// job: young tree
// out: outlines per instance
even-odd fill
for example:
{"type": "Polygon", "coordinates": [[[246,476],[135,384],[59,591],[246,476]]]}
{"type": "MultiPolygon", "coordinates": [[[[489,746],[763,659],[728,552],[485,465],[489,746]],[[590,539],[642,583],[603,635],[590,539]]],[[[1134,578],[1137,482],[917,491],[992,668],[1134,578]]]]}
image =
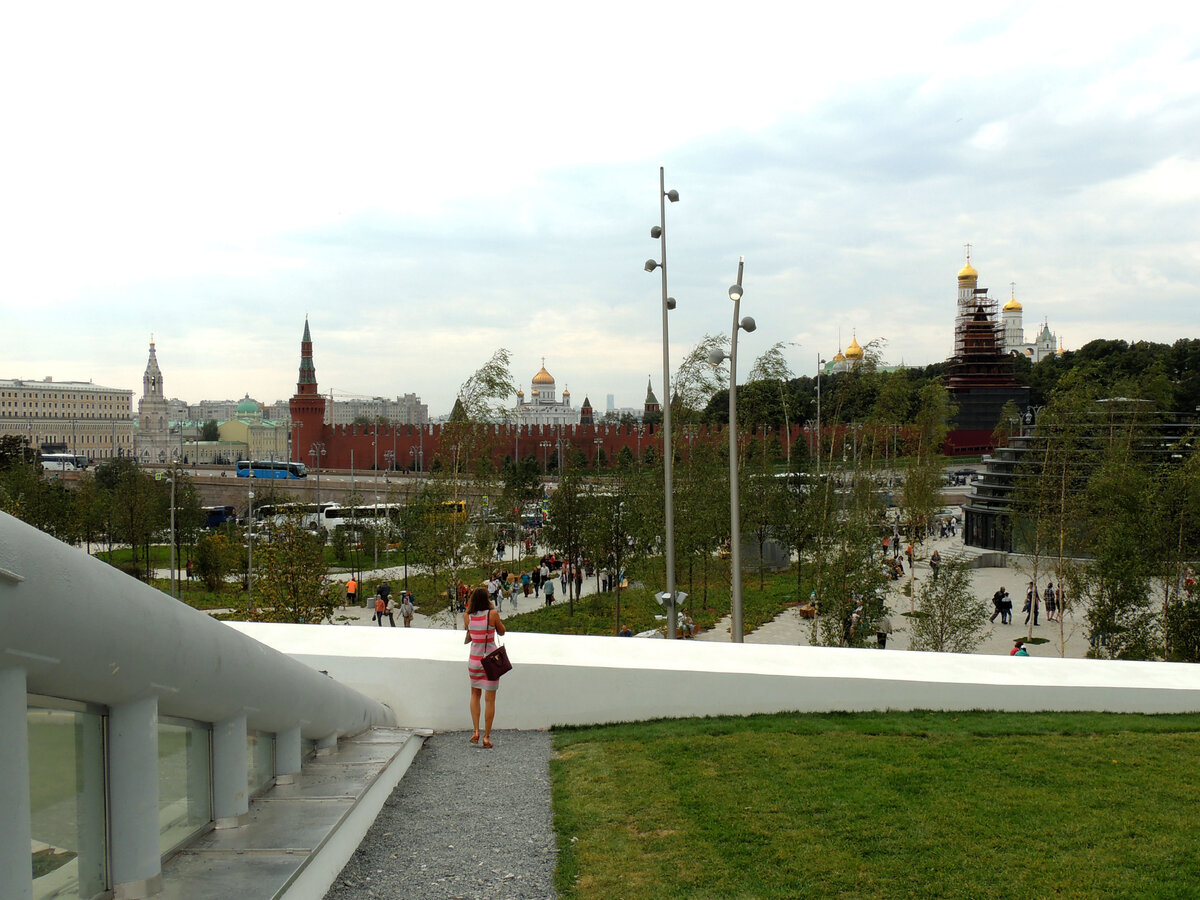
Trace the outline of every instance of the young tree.
{"type": "Polygon", "coordinates": [[[207,442],[214,442],[219,441],[219,427],[218,422],[214,419],[210,419],[203,423],[201,430],[201,440],[207,442]]]}
{"type": "MultiPolygon", "coordinates": [[[[562,550],[567,560],[572,563],[581,556],[588,513],[588,507],[584,496],[586,488],[583,479],[574,467],[569,467],[559,482],[558,488],[549,498],[549,514],[544,531],[544,540],[552,547],[562,550]]],[[[569,603],[569,614],[574,615],[574,598],[569,583],[566,592],[569,603]]]]}
{"type": "Polygon", "coordinates": [[[979,646],[986,628],[987,607],[985,602],[973,594],[967,563],[960,559],[948,559],[942,562],[937,579],[926,579],[919,593],[918,610],[910,615],[911,649],[938,652],[971,653],[979,646]]]}
{"type": "Polygon", "coordinates": [[[294,623],[316,623],[332,621],[333,613],[339,603],[340,586],[328,580],[321,541],[304,528],[297,517],[289,517],[275,526],[270,541],[258,544],[255,561],[254,608],[239,610],[243,616],[260,621],[294,623]]]}
{"type": "MultiPolygon", "coordinates": [[[[749,373],[749,382],[764,382],[771,385],[772,393],[777,393],[779,408],[782,415],[786,445],[785,450],[785,459],[789,466],[791,462],[791,434],[790,425],[792,420],[789,407],[788,384],[796,376],[784,356],[784,348],[795,345],[781,341],[775,343],[756,359],[749,373]]],[[[752,418],[747,418],[747,425],[757,424],[765,426],[771,422],[769,418],[763,415],[758,423],[752,418]]]]}

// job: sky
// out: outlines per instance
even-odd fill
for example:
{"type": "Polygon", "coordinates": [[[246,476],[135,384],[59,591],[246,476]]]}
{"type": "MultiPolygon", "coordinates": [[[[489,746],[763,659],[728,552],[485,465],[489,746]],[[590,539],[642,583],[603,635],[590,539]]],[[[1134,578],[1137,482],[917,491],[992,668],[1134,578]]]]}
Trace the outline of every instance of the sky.
{"type": "Polygon", "coordinates": [[[499,348],[510,350],[514,380],[527,391],[542,362],[575,403],[641,407],[649,378],[662,398],[661,276],[643,265],[659,256],[659,166],[681,201],[666,206],[671,368],[707,334],[730,334],[733,308],[726,292],[745,256],[742,309],[759,327],[739,337],[739,377],[776,341],[796,374],[809,374],[851,340],[880,340],[885,361],[920,366],[951,355],[957,279],[968,242],[981,287],[1023,303],[1027,340],[1044,319],[1070,350],[1098,337],[1167,342],[1200,334],[1200,11],[1194,5],[1145,3],[1110,14],[1068,3],[793,4],[748,2],[702,10],[699,3],[208,3],[119,3],[7,4],[0,24],[0,378],[82,380],[140,392],[152,334],[167,395],[194,402],[249,396],[269,404],[294,394],[305,316],[309,317],[319,389],[338,398],[419,394],[433,417],[448,413],[459,386],[499,348]]]}

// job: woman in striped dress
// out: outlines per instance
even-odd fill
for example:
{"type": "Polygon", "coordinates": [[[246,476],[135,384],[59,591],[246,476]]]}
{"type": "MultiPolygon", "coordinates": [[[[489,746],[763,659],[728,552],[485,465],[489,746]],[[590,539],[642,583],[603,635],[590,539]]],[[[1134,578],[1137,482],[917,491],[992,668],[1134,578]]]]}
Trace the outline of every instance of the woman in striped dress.
{"type": "Polygon", "coordinates": [[[479,722],[480,718],[481,694],[486,694],[484,718],[483,748],[492,749],[490,734],[494,717],[497,680],[488,680],[482,665],[482,658],[496,648],[495,634],[504,635],[506,630],[498,611],[492,607],[487,589],[479,586],[473,592],[467,609],[463,616],[466,632],[465,641],[471,645],[468,666],[471,688],[470,708],[474,730],[469,743],[476,744],[480,739],[479,722]]]}

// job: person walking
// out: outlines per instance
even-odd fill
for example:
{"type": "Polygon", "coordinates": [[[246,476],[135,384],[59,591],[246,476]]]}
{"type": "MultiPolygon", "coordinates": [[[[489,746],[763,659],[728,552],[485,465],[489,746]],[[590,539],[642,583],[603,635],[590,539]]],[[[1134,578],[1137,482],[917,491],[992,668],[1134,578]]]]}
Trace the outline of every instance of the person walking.
{"type": "Polygon", "coordinates": [[[1030,581],[1027,587],[1027,596],[1022,611],[1026,613],[1024,624],[1028,625],[1032,616],[1034,626],[1039,626],[1038,618],[1039,614],[1040,598],[1034,582],[1030,581]]]}
{"type": "Polygon", "coordinates": [[[391,589],[386,580],[380,582],[377,588],[376,594],[383,598],[386,607],[390,599],[391,589]]]}
{"type": "Polygon", "coordinates": [[[520,577],[522,593],[523,596],[528,597],[530,593],[531,581],[531,576],[529,572],[522,572],[520,577]]]}
{"type": "Polygon", "coordinates": [[[1058,610],[1057,597],[1053,581],[1049,581],[1045,593],[1045,602],[1047,614],[1047,619],[1051,622],[1056,621],[1057,611],[1058,610]]]}
{"type": "Polygon", "coordinates": [[[939,570],[941,563],[940,553],[935,549],[931,556],[929,564],[932,571],[933,580],[937,580],[939,570]]]}
{"type": "Polygon", "coordinates": [[[405,590],[402,594],[402,598],[400,607],[400,611],[404,627],[411,627],[412,620],[414,615],[414,606],[411,593],[405,590]]]}
{"type": "Polygon", "coordinates": [[[576,565],[573,572],[573,576],[575,595],[575,599],[577,600],[581,599],[582,586],[583,580],[583,570],[581,566],[576,565]]]}
{"type": "Polygon", "coordinates": [[[464,642],[470,644],[468,667],[471,694],[469,707],[473,725],[473,733],[468,743],[478,744],[481,738],[480,727],[481,699],[483,703],[484,730],[482,736],[482,748],[492,749],[493,745],[490,738],[495,712],[495,701],[498,681],[488,679],[483,667],[483,658],[496,648],[495,635],[505,635],[506,629],[498,611],[493,608],[489,600],[486,588],[480,587],[473,591],[468,608],[463,615],[464,627],[466,631],[464,642]]]}
{"type": "Polygon", "coordinates": [[[385,613],[387,604],[381,595],[377,594],[375,600],[374,615],[373,617],[379,627],[382,627],[382,619],[385,613]]]}
{"type": "Polygon", "coordinates": [[[570,567],[567,563],[563,562],[560,571],[560,579],[561,591],[564,597],[567,597],[568,585],[570,578],[570,567]]]}
{"type": "Polygon", "coordinates": [[[996,617],[1001,615],[1002,624],[1006,624],[1004,614],[1004,595],[1005,589],[1002,587],[993,594],[992,600],[994,611],[988,622],[994,622],[996,617]]]}
{"type": "Polygon", "coordinates": [[[346,585],[346,606],[357,606],[357,596],[358,584],[353,575],[348,581],[346,585]]]}
{"type": "Polygon", "coordinates": [[[910,574],[913,570],[914,560],[914,549],[911,542],[907,544],[905,552],[907,558],[910,574]]]}
{"type": "MultiPolygon", "coordinates": [[[[395,606],[393,598],[389,595],[385,603],[384,614],[388,617],[391,627],[396,627],[395,619],[394,618],[395,606]]],[[[380,627],[382,623],[380,619],[380,627]]]]}
{"type": "Polygon", "coordinates": [[[554,580],[548,577],[543,584],[545,599],[545,604],[547,607],[551,607],[554,600],[554,580]]]}

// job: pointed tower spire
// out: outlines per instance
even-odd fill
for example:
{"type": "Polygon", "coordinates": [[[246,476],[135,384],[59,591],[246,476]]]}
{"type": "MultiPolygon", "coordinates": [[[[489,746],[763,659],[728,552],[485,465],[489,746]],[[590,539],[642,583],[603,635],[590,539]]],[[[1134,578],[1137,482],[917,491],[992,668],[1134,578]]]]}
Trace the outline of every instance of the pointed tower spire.
{"type": "Polygon", "coordinates": [[[317,384],[312,356],[312,342],[308,320],[306,316],[301,346],[301,357],[296,395],[317,394],[317,384]]]}

